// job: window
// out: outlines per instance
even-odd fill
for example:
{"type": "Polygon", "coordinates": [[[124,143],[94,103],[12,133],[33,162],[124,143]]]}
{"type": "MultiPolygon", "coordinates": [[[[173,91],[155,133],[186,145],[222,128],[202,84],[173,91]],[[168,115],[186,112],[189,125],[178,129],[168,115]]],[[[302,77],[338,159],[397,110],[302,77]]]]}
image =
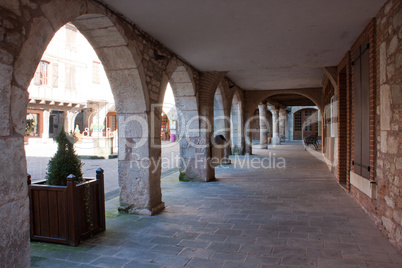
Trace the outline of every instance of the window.
{"type": "Polygon", "coordinates": [[[366,178],[370,178],[370,140],[369,142],[370,124],[369,120],[370,108],[369,96],[370,86],[369,67],[370,63],[369,58],[369,44],[367,39],[356,51],[353,56],[353,98],[354,106],[353,104],[354,114],[354,145],[353,168],[353,172],[366,178]]]}
{"type": "Polygon", "coordinates": [[[331,99],[330,114],[330,131],[331,137],[336,137],[338,136],[337,132],[338,133],[338,111],[337,102],[334,95],[331,99]]]}
{"type": "Polygon", "coordinates": [[[35,137],[39,136],[38,126],[39,120],[38,121],[39,115],[35,113],[28,113],[26,117],[26,125],[25,136],[30,136],[35,137]]]}
{"type": "Polygon", "coordinates": [[[294,131],[301,131],[302,129],[302,114],[303,113],[299,112],[295,114],[294,117],[295,122],[294,125],[295,123],[295,127],[294,131]]]}
{"type": "Polygon", "coordinates": [[[58,64],[56,63],[52,63],[52,87],[57,88],[58,86],[58,64]]]}
{"type": "Polygon", "coordinates": [[[100,62],[93,61],[93,71],[92,82],[96,84],[100,84],[100,62]]]}
{"type": "Polygon", "coordinates": [[[37,86],[43,85],[47,85],[48,83],[48,68],[49,62],[44,61],[40,61],[34,77],[34,84],[37,86]]]}
{"type": "Polygon", "coordinates": [[[65,85],[66,89],[75,90],[76,88],[76,70],[75,66],[68,64],[67,63],[65,67],[66,71],[66,78],[65,85]]]}

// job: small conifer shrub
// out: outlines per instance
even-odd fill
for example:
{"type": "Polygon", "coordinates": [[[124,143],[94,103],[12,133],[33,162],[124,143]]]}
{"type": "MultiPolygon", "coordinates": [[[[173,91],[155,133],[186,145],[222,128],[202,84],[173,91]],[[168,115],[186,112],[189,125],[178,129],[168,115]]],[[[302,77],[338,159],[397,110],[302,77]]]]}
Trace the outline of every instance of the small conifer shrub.
{"type": "Polygon", "coordinates": [[[69,137],[63,128],[59,133],[55,138],[55,139],[58,144],[58,148],[56,153],[50,160],[48,164],[48,169],[46,177],[47,184],[52,185],[56,185],[65,186],[67,183],[67,176],[73,174],[76,178],[77,182],[84,182],[83,177],[81,169],[82,165],[81,161],[74,149],[73,143],[74,137],[69,137]]]}

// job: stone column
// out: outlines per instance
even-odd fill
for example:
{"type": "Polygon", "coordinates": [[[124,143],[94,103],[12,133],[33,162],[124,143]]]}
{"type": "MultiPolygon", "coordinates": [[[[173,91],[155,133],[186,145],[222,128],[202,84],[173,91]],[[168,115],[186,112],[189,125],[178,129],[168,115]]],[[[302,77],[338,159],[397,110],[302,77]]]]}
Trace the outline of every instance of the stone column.
{"type": "Polygon", "coordinates": [[[267,149],[267,136],[268,128],[267,130],[268,125],[267,112],[267,105],[266,103],[262,103],[258,105],[259,111],[259,115],[260,135],[260,146],[258,146],[262,149],[267,149]]]}
{"type": "Polygon", "coordinates": [[[49,129],[50,115],[50,111],[48,110],[44,110],[43,113],[43,122],[42,126],[43,126],[42,138],[44,139],[48,139],[49,137],[49,129]]]}
{"type": "Polygon", "coordinates": [[[289,114],[290,113],[286,112],[285,119],[285,134],[286,140],[290,141],[289,130],[289,114]]]}
{"type": "Polygon", "coordinates": [[[161,170],[160,125],[160,112],[158,117],[157,112],[154,115],[156,119],[153,126],[151,126],[150,112],[145,113],[133,113],[117,114],[118,124],[119,148],[118,163],[120,194],[120,202],[119,211],[134,214],[151,215],[156,214],[165,208],[162,198],[160,183],[161,170]],[[156,129],[159,128],[159,133],[156,129]]]}
{"type": "Polygon", "coordinates": [[[75,128],[74,127],[75,119],[78,114],[78,112],[76,111],[67,111],[64,123],[64,128],[67,133],[68,133],[72,132],[73,134],[75,128]]]}
{"type": "Polygon", "coordinates": [[[243,127],[244,129],[245,142],[244,145],[244,153],[247,155],[252,155],[252,139],[253,133],[250,126],[250,121],[249,123],[250,118],[245,118],[244,122],[245,121],[246,122],[243,127]]]}
{"type": "Polygon", "coordinates": [[[278,145],[280,144],[279,129],[279,109],[272,109],[272,114],[273,128],[272,145],[278,145]]]}
{"type": "Polygon", "coordinates": [[[281,141],[285,138],[286,138],[285,134],[285,130],[286,126],[285,127],[286,117],[286,110],[284,108],[280,108],[279,111],[279,137],[281,141]]]}

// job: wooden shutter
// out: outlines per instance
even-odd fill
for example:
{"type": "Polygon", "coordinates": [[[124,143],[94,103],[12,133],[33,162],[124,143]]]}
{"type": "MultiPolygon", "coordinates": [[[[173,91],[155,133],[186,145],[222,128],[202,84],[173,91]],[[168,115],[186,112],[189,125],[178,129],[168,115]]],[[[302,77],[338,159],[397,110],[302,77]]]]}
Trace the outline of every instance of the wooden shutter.
{"type": "Polygon", "coordinates": [[[369,60],[368,41],[365,41],[354,54],[353,69],[353,90],[354,98],[353,96],[354,104],[354,157],[353,162],[354,166],[353,171],[357,174],[369,179],[370,172],[369,169],[369,155],[370,157],[369,148],[369,95],[370,88],[369,71],[369,60]]]}

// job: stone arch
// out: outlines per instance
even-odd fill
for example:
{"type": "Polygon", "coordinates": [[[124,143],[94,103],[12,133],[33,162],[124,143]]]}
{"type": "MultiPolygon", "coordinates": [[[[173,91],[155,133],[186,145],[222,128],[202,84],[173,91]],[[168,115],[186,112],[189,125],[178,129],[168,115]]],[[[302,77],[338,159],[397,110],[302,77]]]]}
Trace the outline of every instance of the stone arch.
{"type": "Polygon", "coordinates": [[[231,141],[231,148],[232,154],[243,154],[243,115],[242,100],[238,91],[236,91],[233,95],[230,112],[230,119],[231,125],[230,123],[231,141]]]}
{"type": "Polygon", "coordinates": [[[163,99],[166,89],[168,81],[171,85],[175,100],[178,119],[178,130],[179,138],[195,137],[199,137],[199,115],[198,104],[196,94],[196,90],[192,72],[191,69],[186,66],[182,63],[175,59],[174,59],[169,62],[162,80],[161,93],[159,96],[159,103],[163,103],[163,99]]]}
{"type": "Polygon", "coordinates": [[[245,94],[246,94],[245,103],[247,114],[245,116],[250,117],[259,103],[263,101],[272,96],[282,94],[295,94],[303,96],[311,100],[317,106],[319,111],[322,112],[323,108],[323,92],[322,88],[308,88],[304,89],[295,89],[281,90],[259,91],[246,91],[245,94]]]}
{"type": "MultiPolygon", "coordinates": [[[[131,209],[137,208],[147,210],[143,213],[154,213],[163,208],[160,191],[160,184],[150,182],[152,166],[147,170],[137,170],[130,168],[133,161],[133,150],[137,150],[143,157],[149,157],[148,130],[149,117],[147,113],[149,105],[147,89],[144,83],[140,53],[135,40],[126,36],[122,21],[102,7],[95,6],[92,2],[70,1],[52,1],[42,4],[39,9],[43,14],[36,12],[34,18],[25,24],[26,38],[17,52],[12,74],[13,79],[9,78],[12,97],[10,105],[13,113],[10,117],[14,131],[17,135],[16,142],[20,145],[13,148],[19,153],[13,153],[12,159],[18,167],[25,167],[13,174],[22,182],[21,185],[26,185],[26,161],[24,155],[22,137],[24,133],[24,123],[28,98],[27,89],[42,55],[51,39],[59,28],[69,22],[75,25],[83,34],[91,44],[102,62],[114,95],[119,124],[119,168],[119,183],[121,188],[120,203],[131,209]],[[143,141],[143,146],[139,148],[135,147],[138,141],[143,141]],[[139,126],[146,134],[140,133],[139,126]],[[136,183],[132,182],[133,178],[137,178],[136,183]],[[137,189],[140,184],[143,189],[137,189]]],[[[27,190],[25,186],[21,197],[27,200],[27,190]]],[[[24,214],[25,220],[30,216],[24,214]]],[[[25,228],[28,236],[30,231],[25,228]]],[[[14,188],[10,185],[9,190],[14,188]]],[[[14,183],[19,183],[16,179],[14,183]]]]}

